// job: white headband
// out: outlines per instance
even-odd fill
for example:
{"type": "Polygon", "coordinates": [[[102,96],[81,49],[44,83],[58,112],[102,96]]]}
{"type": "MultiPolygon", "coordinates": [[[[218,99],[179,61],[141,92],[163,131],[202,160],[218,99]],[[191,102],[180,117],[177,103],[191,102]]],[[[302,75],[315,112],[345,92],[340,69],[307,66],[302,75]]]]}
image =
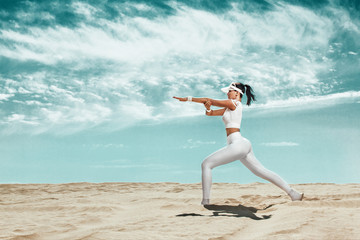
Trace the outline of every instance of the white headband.
{"type": "Polygon", "coordinates": [[[229,90],[234,90],[242,94],[243,94],[242,90],[236,87],[235,84],[236,83],[231,83],[228,87],[222,88],[221,91],[225,93],[228,93],[229,90]]]}

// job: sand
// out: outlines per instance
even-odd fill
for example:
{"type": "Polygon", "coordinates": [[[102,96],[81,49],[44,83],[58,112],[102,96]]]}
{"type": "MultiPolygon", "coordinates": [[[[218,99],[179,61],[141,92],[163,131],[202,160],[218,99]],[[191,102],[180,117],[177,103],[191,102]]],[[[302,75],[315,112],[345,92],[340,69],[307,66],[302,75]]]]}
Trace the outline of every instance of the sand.
{"type": "Polygon", "coordinates": [[[214,183],[212,193],[212,205],[206,208],[200,205],[201,197],[201,184],[161,183],[72,183],[68,184],[0,184],[0,239],[194,239],[356,239],[360,239],[360,184],[304,184],[292,185],[297,189],[306,193],[303,202],[291,202],[288,196],[274,185],[261,183],[246,184],[224,183],[214,183]]]}

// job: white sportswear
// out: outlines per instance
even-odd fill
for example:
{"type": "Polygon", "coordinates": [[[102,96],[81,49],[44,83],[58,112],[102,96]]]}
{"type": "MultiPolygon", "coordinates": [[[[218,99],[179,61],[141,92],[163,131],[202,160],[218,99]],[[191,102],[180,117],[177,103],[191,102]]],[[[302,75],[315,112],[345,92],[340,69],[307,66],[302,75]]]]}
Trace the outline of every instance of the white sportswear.
{"type": "Polygon", "coordinates": [[[225,125],[225,128],[240,128],[242,117],[242,105],[240,101],[235,100],[231,100],[233,104],[234,104],[236,108],[235,110],[230,110],[228,107],[225,111],[222,118],[225,125]]]}
{"type": "MultiPolygon", "coordinates": [[[[204,160],[202,164],[202,184],[203,196],[202,205],[208,205],[210,200],[210,192],[212,181],[212,168],[238,160],[239,160],[251,171],[256,175],[274,184],[286,192],[290,196],[293,201],[302,200],[303,195],[290,187],[288,183],[283,180],[280,176],[264,167],[256,158],[253,152],[250,141],[245,138],[238,132],[234,132],[227,137],[227,146],[213,153],[204,160]]],[[[223,119],[226,127],[233,127],[240,128],[242,112],[241,103],[238,101],[236,110],[232,111],[228,109],[224,112],[223,119]]]]}

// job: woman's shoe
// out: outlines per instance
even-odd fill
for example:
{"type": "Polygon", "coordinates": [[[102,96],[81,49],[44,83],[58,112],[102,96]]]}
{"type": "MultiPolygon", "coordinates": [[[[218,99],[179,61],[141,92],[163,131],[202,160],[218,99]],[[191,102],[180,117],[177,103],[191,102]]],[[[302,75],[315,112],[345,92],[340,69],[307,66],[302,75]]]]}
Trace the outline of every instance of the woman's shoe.
{"type": "Polygon", "coordinates": [[[291,197],[292,201],[302,201],[303,197],[304,197],[304,193],[300,193],[293,189],[291,189],[288,195],[291,197]]]}
{"type": "Polygon", "coordinates": [[[206,205],[210,205],[210,200],[208,199],[203,199],[201,203],[201,204],[205,206],[206,205]]]}

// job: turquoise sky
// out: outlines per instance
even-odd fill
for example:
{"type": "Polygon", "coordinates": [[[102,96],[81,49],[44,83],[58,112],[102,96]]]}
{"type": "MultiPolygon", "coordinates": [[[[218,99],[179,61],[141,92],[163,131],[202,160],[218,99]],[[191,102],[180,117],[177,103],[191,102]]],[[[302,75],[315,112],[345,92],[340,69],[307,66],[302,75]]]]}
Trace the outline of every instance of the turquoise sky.
{"type": "MultiPolygon", "coordinates": [[[[244,107],[241,134],[251,141],[257,158],[268,168],[278,173],[290,183],[325,182],[360,182],[360,57],[360,2],[356,0],[302,1],[293,0],[283,1],[199,1],[87,1],[71,0],[59,1],[1,0],[0,8],[0,183],[52,183],[85,181],[94,182],[118,181],[179,182],[201,182],[201,160],[227,143],[222,118],[204,116],[204,107],[198,104],[177,102],[172,96],[199,96],[219,99],[227,97],[219,89],[234,81],[245,82],[254,88],[257,100],[251,107],[244,107]]],[[[263,180],[255,176],[238,161],[215,169],[213,181],[246,183],[263,180]]]]}

